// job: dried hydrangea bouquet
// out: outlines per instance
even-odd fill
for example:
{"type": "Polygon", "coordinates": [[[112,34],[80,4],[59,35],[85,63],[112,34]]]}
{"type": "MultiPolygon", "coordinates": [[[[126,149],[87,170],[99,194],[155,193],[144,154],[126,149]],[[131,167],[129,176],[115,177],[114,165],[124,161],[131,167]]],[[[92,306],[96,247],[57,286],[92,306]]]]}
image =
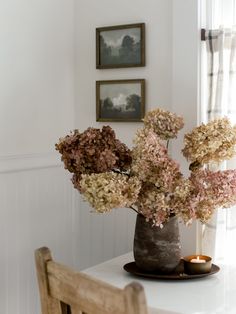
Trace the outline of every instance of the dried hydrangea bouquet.
{"type": "Polygon", "coordinates": [[[138,212],[137,217],[134,244],[134,256],[137,265],[144,270],[168,272],[172,271],[180,261],[180,248],[178,226],[178,218],[188,225],[195,219],[205,222],[210,218],[216,209],[223,207],[229,207],[236,204],[236,170],[214,171],[208,170],[207,165],[229,159],[235,155],[236,135],[236,127],[231,125],[227,118],[218,119],[194,128],[192,132],[184,136],[185,145],[182,152],[189,162],[191,172],[189,178],[185,178],[180,171],[178,163],[168,155],[168,146],[169,140],[177,137],[177,133],[184,125],[182,117],[161,109],[156,109],[146,114],[143,128],[137,131],[132,151],[115,137],[115,133],[111,127],[104,125],[102,129],[90,128],[81,133],[77,130],[63,138],[56,144],[56,148],[61,154],[66,169],[73,173],[72,181],[74,185],[95,210],[100,213],[108,212],[115,208],[128,207],[138,212]]]}

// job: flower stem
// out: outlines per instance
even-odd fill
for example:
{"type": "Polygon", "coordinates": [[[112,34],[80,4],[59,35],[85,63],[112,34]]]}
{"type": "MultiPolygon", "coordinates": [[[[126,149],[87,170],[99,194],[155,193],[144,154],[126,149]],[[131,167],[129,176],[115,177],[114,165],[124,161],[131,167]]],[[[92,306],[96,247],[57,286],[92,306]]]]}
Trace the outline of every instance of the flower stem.
{"type": "Polygon", "coordinates": [[[167,152],[168,150],[169,144],[169,140],[167,140],[166,146],[167,152]]]}
{"type": "Polygon", "coordinates": [[[129,177],[130,177],[130,174],[129,174],[125,172],[123,172],[118,169],[112,169],[112,172],[125,175],[129,177]]]}

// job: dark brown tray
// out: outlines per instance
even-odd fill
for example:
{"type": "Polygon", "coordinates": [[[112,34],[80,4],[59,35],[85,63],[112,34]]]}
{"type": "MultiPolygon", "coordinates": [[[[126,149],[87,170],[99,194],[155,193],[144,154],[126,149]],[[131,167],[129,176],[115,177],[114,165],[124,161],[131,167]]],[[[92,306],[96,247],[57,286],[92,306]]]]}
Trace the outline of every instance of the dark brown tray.
{"type": "Polygon", "coordinates": [[[182,259],[179,265],[173,273],[165,274],[163,274],[155,272],[151,273],[152,272],[146,272],[140,269],[136,266],[135,262],[131,262],[126,264],[123,266],[124,270],[133,275],[138,276],[156,279],[169,280],[181,280],[194,279],[208,276],[217,273],[220,269],[220,267],[214,264],[212,264],[211,272],[207,273],[197,274],[193,275],[189,275],[185,273],[184,274],[183,261],[182,259]]]}

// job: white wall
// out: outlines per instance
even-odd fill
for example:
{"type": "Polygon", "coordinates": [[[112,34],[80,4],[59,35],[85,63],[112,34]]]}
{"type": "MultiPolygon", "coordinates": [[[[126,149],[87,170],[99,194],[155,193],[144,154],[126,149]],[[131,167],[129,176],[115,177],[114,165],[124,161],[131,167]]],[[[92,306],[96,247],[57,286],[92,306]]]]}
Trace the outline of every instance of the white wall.
{"type": "MultiPolygon", "coordinates": [[[[96,123],[95,84],[95,80],[141,78],[146,78],[146,110],[159,106],[165,108],[170,108],[172,98],[171,91],[172,83],[171,79],[172,73],[172,0],[149,0],[145,2],[142,0],[122,0],[118,1],[102,0],[98,1],[88,0],[80,0],[76,2],[76,112],[76,127],[82,130],[90,126],[95,126],[100,127],[103,123],[96,123]],[[146,66],[138,68],[96,70],[95,57],[95,28],[98,27],[125,24],[139,23],[143,21],[146,25],[146,66]]],[[[115,130],[119,138],[128,144],[132,143],[132,139],[138,127],[142,127],[142,123],[109,123],[115,130]]]]}
{"type": "Polygon", "coordinates": [[[76,249],[75,235],[78,222],[75,209],[71,200],[73,197],[73,191],[68,182],[69,180],[61,167],[46,167],[44,168],[0,173],[0,197],[1,201],[0,220],[0,245],[1,249],[0,260],[0,314],[39,314],[39,298],[34,263],[34,249],[45,245],[51,248],[55,257],[59,260],[73,266],[74,256],[74,252],[76,249]]]}
{"type": "MultiPolygon", "coordinates": [[[[181,131],[177,139],[172,146],[172,154],[174,158],[179,161],[183,172],[187,177],[189,173],[188,168],[189,164],[182,155],[181,151],[183,147],[183,136],[199,123],[199,92],[198,88],[199,72],[200,40],[199,5],[200,5],[198,0],[173,0],[173,47],[172,54],[173,58],[172,87],[172,110],[178,114],[184,116],[185,126],[181,131]]],[[[189,227],[186,227],[182,225],[181,232],[183,255],[187,255],[196,252],[196,226],[195,223],[189,227]]]]}
{"type": "Polygon", "coordinates": [[[54,150],[54,144],[60,135],[73,128],[74,90],[74,0],[0,0],[0,7],[0,112],[0,156],[37,153],[47,153],[54,150]]]}
{"type": "Polygon", "coordinates": [[[74,264],[74,253],[76,244],[73,226],[77,226],[76,211],[73,201],[73,191],[69,179],[54,153],[54,145],[60,136],[74,128],[74,0],[0,0],[0,7],[0,187],[0,303],[0,314],[26,314],[39,313],[39,302],[33,258],[34,249],[42,245],[49,245],[57,258],[69,264],[74,264]]]}

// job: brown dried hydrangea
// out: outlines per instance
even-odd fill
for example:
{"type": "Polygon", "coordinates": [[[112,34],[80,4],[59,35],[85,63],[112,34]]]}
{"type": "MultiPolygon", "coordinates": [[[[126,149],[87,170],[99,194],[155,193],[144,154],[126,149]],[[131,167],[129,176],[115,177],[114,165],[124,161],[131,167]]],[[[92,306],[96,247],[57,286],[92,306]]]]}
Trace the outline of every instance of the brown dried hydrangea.
{"type": "Polygon", "coordinates": [[[108,126],[104,126],[102,130],[94,128],[89,128],[82,133],[77,130],[74,131],[74,133],[63,138],[56,144],[56,148],[62,155],[61,159],[64,162],[65,168],[74,174],[72,180],[74,184],[75,188],[80,188],[81,175],[84,174],[100,173],[110,171],[116,167],[122,171],[128,170],[131,162],[131,153],[127,146],[116,139],[114,130],[108,126]]]}
{"type": "Polygon", "coordinates": [[[138,196],[141,186],[140,181],[135,177],[129,178],[127,175],[110,172],[105,173],[86,175],[82,175],[81,186],[81,191],[86,200],[87,200],[96,211],[102,213],[111,211],[113,208],[124,207],[130,207],[136,200],[138,196]]]}
{"type": "Polygon", "coordinates": [[[192,132],[185,135],[184,139],[185,145],[184,149],[182,150],[183,154],[188,160],[192,162],[192,166],[196,166],[196,167],[213,162],[219,163],[220,162],[232,158],[236,152],[235,148],[236,142],[236,128],[231,126],[230,122],[227,118],[223,118],[214,120],[206,124],[203,124],[198,127],[194,128],[192,132]]]}
{"type": "Polygon", "coordinates": [[[177,137],[177,134],[179,130],[183,128],[184,124],[183,119],[182,117],[165,110],[159,109],[159,108],[148,112],[145,116],[144,121],[143,119],[145,128],[147,128],[152,130],[161,138],[159,139],[168,140],[177,137]]]}

